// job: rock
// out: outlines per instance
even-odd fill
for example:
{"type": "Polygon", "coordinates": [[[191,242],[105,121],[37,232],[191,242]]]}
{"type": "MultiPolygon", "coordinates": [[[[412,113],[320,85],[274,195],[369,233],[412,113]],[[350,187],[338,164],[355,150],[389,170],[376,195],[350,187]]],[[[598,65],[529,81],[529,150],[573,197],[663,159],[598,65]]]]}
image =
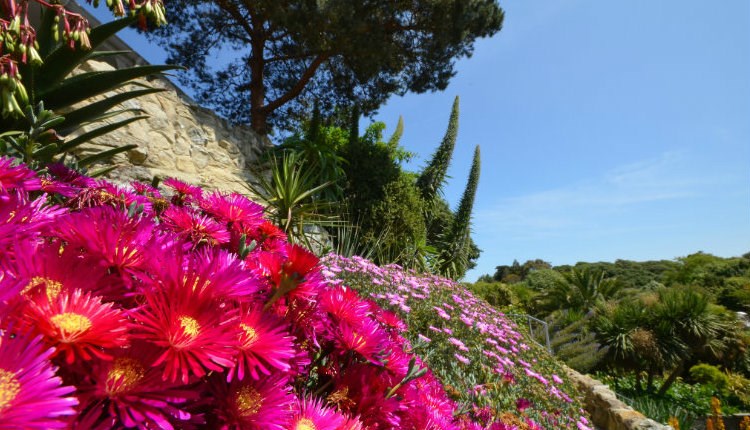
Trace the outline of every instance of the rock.
{"type": "Polygon", "coordinates": [[[147,148],[143,146],[140,146],[129,151],[128,152],[128,159],[132,164],[137,165],[142,165],[148,157],[148,152],[147,148]]]}
{"type": "MultiPolygon", "coordinates": [[[[127,156],[115,158],[122,165],[108,175],[109,180],[120,183],[136,180],[150,182],[155,175],[162,178],[170,176],[211,189],[249,194],[244,184],[253,178],[250,168],[255,167],[260,153],[272,145],[268,138],[259,135],[246,127],[234,127],[211,111],[197,106],[164,78],[150,80],[142,79],[138,83],[168,89],[163,92],[149,95],[126,103],[128,107],[141,109],[151,117],[136,121],[117,131],[100,137],[80,147],[77,155],[88,155],[99,151],[129,144],[137,144],[138,148],[128,151],[127,156]]],[[[74,73],[114,70],[109,64],[91,60],[74,73]]],[[[119,116],[107,120],[112,122],[125,118],[119,116]]],[[[125,91],[120,88],[109,94],[125,91]]]]}

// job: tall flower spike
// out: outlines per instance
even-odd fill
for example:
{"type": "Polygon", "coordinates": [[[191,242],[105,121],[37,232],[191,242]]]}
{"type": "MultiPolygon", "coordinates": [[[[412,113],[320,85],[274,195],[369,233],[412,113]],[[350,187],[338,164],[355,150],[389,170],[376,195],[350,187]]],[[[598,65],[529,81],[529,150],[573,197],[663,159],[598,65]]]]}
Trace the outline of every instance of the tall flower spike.
{"type": "Polygon", "coordinates": [[[78,403],[77,399],[71,396],[75,389],[71,386],[63,386],[60,378],[55,375],[55,369],[48,360],[54,349],[44,349],[40,337],[33,338],[27,335],[14,333],[12,328],[0,332],[0,428],[33,429],[61,429],[67,427],[67,417],[75,414],[75,407],[78,403]]]}

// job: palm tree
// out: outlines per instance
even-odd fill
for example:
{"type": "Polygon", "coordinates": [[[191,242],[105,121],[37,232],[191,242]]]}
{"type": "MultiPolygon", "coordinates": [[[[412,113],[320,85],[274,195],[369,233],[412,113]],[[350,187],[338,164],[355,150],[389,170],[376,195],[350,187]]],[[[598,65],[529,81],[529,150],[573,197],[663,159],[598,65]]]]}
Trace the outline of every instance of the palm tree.
{"type": "Polygon", "coordinates": [[[571,272],[564,274],[564,279],[555,283],[554,287],[545,293],[545,299],[548,309],[565,309],[582,312],[586,312],[594,307],[597,303],[615,298],[621,288],[615,278],[607,278],[603,271],[587,268],[581,270],[573,269],[571,272]]]}
{"type": "Polygon", "coordinates": [[[634,372],[636,376],[636,389],[642,392],[642,372],[646,371],[649,376],[649,387],[653,379],[652,375],[663,365],[664,357],[654,332],[649,329],[652,319],[647,307],[640,301],[628,301],[613,305],[600,305],[597,309],[597,315],[593,324],[597,339],[606,351],[606,361],[614,367],[634,372]]]}
{"type": "Polygon", "coordinates": [[[726,343],[720,338],[720,334],[724,331],[726,322],[712,308],[708,297],[693,289],[685,288],[671,288],[659,291],[659,300],[653,307],[653,311],[659,336],[663,343],[662,351],[670,351],[674,358],[670,361],[673,365],[671,371],[659,391],[658,395],[663,395],[685,368],[685,364],[697,354],[707,352],[714,356],[719,355],[726,347],[726,343]]]}

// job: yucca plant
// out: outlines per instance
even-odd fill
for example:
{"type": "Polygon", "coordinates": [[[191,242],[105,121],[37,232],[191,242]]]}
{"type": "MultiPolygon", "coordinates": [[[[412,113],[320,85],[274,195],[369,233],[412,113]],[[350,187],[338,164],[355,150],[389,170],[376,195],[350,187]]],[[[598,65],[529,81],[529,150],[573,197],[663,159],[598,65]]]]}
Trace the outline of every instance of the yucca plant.
{"type": "MultiPolygon", "coordinates": [[[[123,18],[92,28],[88,34],[89,47],[80,47],[74,50],[59,41],[55,10],[45,9],[42,15],[42,21],[37,34],[38,52],[42,62],[22,63],[18,65],[22,83],[28,95],[25,106],[20,106],[23,114],[16,112],[3,112],[3,118],[0,122],[0,131],[5,132],[5,153],[22,159],[27,163],[38,168],[50,162],[60,160],[84,143],[146,117],[140,109],[117,107],[123,102],[145,95],[160,92],[165,89],[155,88],[133,80],[177,68],[172,65],[149,65],[132,67],[118,70],[81,73],[71,77],[71,72],[88,60],[123,54],[122,52],[96,51],[97,47],[122,29],[136,22],[137,16],[123,18]],[[33,142],[34,146],[21,154],[9,138],[24,139],[23,135],[39,126],[37,118],[65,118],[46,122],[44,132],[53,133],[60,138],[33,142]],[[129,89],[95,102],[86,102],[95,97],[127,85],[133,85],[140,88],[129,89]],[[94,127],[71,138],[66,139],[87,125],[94,127]]],[[[134,145],[126,145],[99,152],[79,161],[80,166],[107,159],[119,153],[132,149],[134,145]]]]}
{"type": "Polygon", "coordinates": [[[257,184],[247,183],[248,189],[262,200],[267,206],[268,217],[287,234],[291,242],[303,243],[307,246],[311,247],[310,239],[305,228],[310,226],[327,227],[334,227],[344,223],[334,214],[338,203],[321,199],[319,194],[333,183],[329,181],[319,184],[315,175],[311,170],[305,169],[299,155],[295,152],[285,151],[278,160],[275,155],[271,155],[269,162],[270,172],[260,172],[255,176],[259,179],[257,184]]]}

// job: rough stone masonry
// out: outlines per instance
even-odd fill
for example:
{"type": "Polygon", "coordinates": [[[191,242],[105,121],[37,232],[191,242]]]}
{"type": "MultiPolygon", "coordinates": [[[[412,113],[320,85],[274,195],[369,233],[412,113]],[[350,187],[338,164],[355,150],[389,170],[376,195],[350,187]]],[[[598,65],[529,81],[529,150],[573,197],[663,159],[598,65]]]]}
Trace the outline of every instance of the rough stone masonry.
{"type": "MultiPolygon", "coordinates": [[[[167,88],[165,92],[148,95],[123,103],[123,107],[141,109],[149,118],[136,121],[114,132],[102,136],[83,146],[77,155],[82,156],[119,146],[138,144],[137,148],[115,157],[116,170],[108,175],[109,179],[119,183],[135,180],[149,183],[155,175],[160,178],[173,177],[211,190],[215,189],[250,194],[244,184],[255,177],[252,172],[258,168],[258,158],[264,149],[272,146],[268,138],[260,136],[247,127],[233,126],[210,110],[197,105],[164,78],[155,78],[141,83],[154,87],[167,88]]],[[[112,65],[97,61],[88,61],[78,72],[113,70],[112,65]]],[[[113,122],[123,118],[114,117],[107,122],[113,122]]],[[[87,126],[86,131],[97,127],[97,125],[87,126]]],[[[126,87],[109,94],[125,91],[126,87]]]]}

